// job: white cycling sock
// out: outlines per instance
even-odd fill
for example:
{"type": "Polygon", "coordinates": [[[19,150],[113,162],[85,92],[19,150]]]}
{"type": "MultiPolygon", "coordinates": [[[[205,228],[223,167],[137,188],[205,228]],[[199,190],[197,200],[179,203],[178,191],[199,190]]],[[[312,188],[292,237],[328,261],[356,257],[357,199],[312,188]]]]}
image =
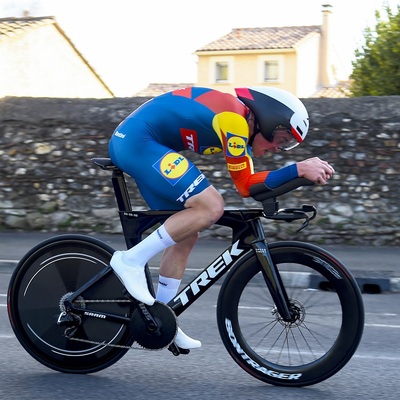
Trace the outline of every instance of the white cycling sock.
{"type": "Polygon", "coordinates": [[[139,243],[137,245],[126,251],[125,250],[122,257],[124,262],[130,265],[135,266],[144,266],[148,261],[151,258],[160,252],[173,245],[177,243],[171,238],[163,224],[161,227],[160,227],[139,243]]]}
{"type": "Polygon", "coordinates": [[[170,278],[159,275],[159,281],[157,291],[156,299],[166,304],[167,303],[175,296],[179,288],[181,281],[180,279],[170,278]]]}

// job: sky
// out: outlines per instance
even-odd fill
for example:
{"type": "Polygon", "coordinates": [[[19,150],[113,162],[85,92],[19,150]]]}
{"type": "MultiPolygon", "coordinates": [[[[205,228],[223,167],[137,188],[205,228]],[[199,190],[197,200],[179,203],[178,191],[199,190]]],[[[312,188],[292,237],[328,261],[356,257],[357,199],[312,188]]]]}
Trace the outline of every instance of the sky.
{"type": "Polygon", "coordinates": [[[335,52],[341,63],[343,78],[350,73],[355,50],[362,45],[364,29],[368,26],[375,27],[375,10],[386,4],[392,7],[400,4],[400,0],[280,0],[276,1],[266,0],[0,0],[0,18],[11,17],[21,17],[26,10],[30,16],[54,16],[61,28],[96,71],[117,96],[129,96],[153,83],[187,83],[196,82],[196,57],[193,53],[198,49],[230,32],[233,28],[305,25],[322,25],[322,4],[332,4],[331,26],[335,52]]]}

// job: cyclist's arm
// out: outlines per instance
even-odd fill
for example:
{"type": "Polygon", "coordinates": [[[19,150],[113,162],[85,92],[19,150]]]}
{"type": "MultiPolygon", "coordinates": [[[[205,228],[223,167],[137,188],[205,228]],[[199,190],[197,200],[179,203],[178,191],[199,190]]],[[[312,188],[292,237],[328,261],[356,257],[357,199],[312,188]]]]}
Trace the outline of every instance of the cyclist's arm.
{"type": "Polygon", "coordinates": [[[293,164],[275,171],[264,171],[255,173],[252,159],[247,146],[249,137],[248,124],[243,116],[230,112],[218,114],[214,122],[214,129],[220,136],[221,142],[223,146],[227,166],[233,181],[237,189],[241,196],[246,197],[250,196],[249,187],[255,184],[264,183],[270,188],[274,188],[293,179],[298,177],[297,165],[293,164]]]}

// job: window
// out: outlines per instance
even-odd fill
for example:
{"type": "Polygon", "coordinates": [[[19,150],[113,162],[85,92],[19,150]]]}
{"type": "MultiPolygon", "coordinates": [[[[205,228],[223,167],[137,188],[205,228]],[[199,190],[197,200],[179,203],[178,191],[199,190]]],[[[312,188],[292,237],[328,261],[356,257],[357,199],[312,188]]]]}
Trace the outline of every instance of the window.
{"type": "Polygon", "coordinates": [[[229,77],[229,69],[228,62],[217,62],[216,65],[215,78],[216,76],[216,82],[224,82],[228,81],[229,77]]]}
{"type": "Polygon", "coordinates": [[[280,83],[284,82],[284,56],[276,54],[274,55],[263,55],[258,58],[258,82],[263,83],[267,83],[271,82],[276,83],[280,83]]]}
{"type": "Polygon", "coordinates": [[[230,56],[220,56],[216,57],[210,57],[209,66],[210,82],[214,84],[227,84],[232,82],[234,73],[234,57],[230,56]]]}
{"type": "Polygon", "coordinates": [[[279,64],[277,60],[273,60],[269,61],[265,61],[264,66],[264,82],[277,81],[279,80],[279,64]]]}

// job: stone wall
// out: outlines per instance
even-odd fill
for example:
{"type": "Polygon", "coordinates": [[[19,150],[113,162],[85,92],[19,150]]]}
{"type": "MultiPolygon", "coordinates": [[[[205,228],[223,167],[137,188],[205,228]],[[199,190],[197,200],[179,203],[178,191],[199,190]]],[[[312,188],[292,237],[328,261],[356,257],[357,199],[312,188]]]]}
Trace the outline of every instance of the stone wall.
{"type": "MultiPolygon", "coordinates": [[[[61,99],[5,98],[0,101],[0,230],[53,231],[88,233],[100,231],[110,233],[120,233],[119,221],[109,179],[110,174],[95,167],[90,158],[106,156],[109,137],[120,121],[147,99],[133,98],[97,100],[91,99],[61,99]]],[[[262,159],[255,159],[256,171],[266,167],[273,169],[309,157],[318,156],[333,163],[337,173],[327,186],[300,189],[281,198],[280,207],[291,207],[307,203],[314,204],[320,213],[307,229],[298,234],[294,233],[299,225],[265,221],[266,232],[273,239],[296,239],[325,244],[400,245],[399,212],[400,188],[398,184],[400,165],[400,96],[336,99],[304,99],[310,114],[311,130],[305,143],[290,152],[272,155],[262,159]]],[[[222,155],[200,156],[188,154],[223,194],[227,207],[253,207],[258,205],[254,201],[238,196],[231,182],[222,155]]],[[[133,203],[138,207],[147,207],[136,191],[133,182],[129,179],[133,203]]],[[[220,226],[206,231],[203,235],[225,237],[229,232],[220,226]]]]}

